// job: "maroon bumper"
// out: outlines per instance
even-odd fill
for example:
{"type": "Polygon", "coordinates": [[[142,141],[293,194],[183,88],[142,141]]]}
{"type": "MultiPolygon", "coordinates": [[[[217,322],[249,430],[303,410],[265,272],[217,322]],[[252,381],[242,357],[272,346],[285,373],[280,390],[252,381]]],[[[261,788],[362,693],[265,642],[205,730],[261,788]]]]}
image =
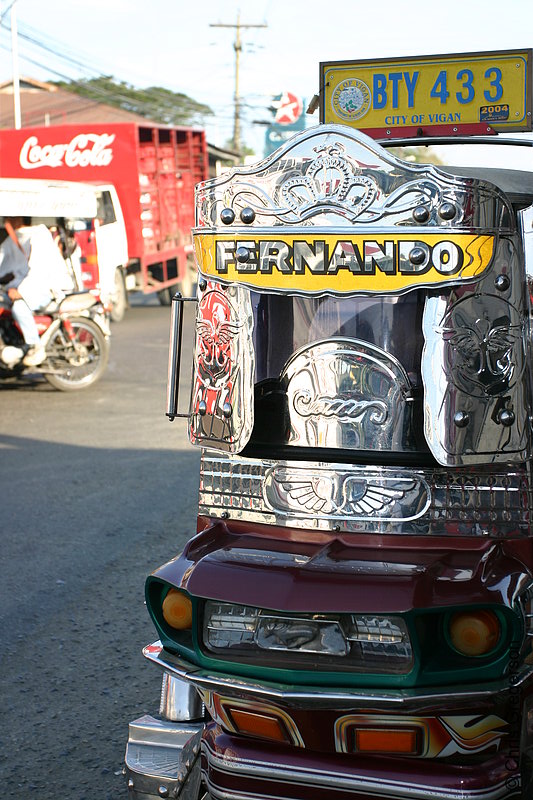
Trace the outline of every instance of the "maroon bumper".
{"type": "Polygon", "coordinates": [[[483,763],[469,766],[386,758],[364,758],[346,755],[328,756],[294,748],[268,747],[242,737],[227,735],[218,725],[212,724],[205,731],[202,743],[202,771],[211,796],[216,800],[272,800],[282,798],[289,800],[380,800],[495,800],[520,797],[520,777],[516,762],[503,754],[495,756],[483,763]]]}

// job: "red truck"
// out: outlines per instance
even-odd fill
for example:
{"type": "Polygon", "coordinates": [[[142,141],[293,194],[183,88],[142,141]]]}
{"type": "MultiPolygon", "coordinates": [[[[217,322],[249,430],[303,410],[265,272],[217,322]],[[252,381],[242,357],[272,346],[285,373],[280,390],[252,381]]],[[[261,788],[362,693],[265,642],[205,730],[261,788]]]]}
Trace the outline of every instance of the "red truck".
{"type": "Polygon", "coordinates": [[[120,319],[127,304],[127,291],[157,292],[162,304],[169,304],[176,284],[189,285],[193,262],[190,230],[194,224],[194,185],[208,177],[208,163],[205,133],[201,128],[157,126],[152,124],[118,123],[110,124],[67,125],[0,130],[0,176],[78,181],[95,185],[99,207],[96,221],[77,221],[77,237],[81,250],[81,270],[85,288],[98,288],[111,307],[113,318],[120,319]]]}

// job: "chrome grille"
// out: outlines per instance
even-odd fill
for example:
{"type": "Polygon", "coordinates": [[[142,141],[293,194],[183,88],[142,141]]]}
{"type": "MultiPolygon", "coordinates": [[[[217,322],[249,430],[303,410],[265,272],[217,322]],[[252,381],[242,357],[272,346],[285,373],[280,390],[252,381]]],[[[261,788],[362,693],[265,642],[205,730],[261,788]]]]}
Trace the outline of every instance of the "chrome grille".
{"type": "Polygon", "coordinates": [[[404,533],[443,535],[520,536],[529,534],[532,503],[531,481],[529,468],[467,470],[442,468],[414,470],[400,467],[363,467],[355,465],[261,460],[230,456],[215,457],[204,451],[201,465],[199,514],[215,517],[224,517],[290,527],[361,532],[404,533]]]}

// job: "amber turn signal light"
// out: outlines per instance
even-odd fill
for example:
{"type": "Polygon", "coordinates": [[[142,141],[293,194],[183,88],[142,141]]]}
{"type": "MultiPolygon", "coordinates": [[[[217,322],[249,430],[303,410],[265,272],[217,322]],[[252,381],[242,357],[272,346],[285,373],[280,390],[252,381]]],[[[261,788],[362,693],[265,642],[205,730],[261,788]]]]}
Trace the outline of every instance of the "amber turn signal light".
{"type": "Polygon", "coordinates": [[[449,624],[449,632],[451,641],[455,649],[460,653],[467,656],[482,656],[492,651],[498,644],[501,633],[501,626],[498,618],[494,612],[486,610],[479,610],[470,612],[459,612],[453,615],[449,624]]]}
{"type": "Polygon", "coordinates": [[[417,755],[420,751],[420,730],[416,728],[359,728],[355,730],[355,751],[363,753],[390,754],[417,755]]]}
{"type": "Polygon", "coordinates": [[[182,630],[190,629],[192,625],[192,604],[190,599],[184,593],[172,588],[168,592],[163,602],[162,607],[163,618],[171,628],[182,630]]]}
{"type": "Polygon", "coordinates": [[[259,712],[252,712],[245,710],[232,708],[228,710],[236,730],[239,733],[275,741],[287,743],[290,739],[283,723],[279,718],[259,712]]]}

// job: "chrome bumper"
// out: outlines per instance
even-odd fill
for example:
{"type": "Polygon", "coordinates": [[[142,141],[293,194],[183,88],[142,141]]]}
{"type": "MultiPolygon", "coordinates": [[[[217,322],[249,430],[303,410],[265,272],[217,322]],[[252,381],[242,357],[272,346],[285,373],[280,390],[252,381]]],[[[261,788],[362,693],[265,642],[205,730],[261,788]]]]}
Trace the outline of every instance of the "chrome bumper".
{"type": "Polygon", "coordinates": [[[171,722],[146,715],[129,724],[129,734],[125,759],[125,769],[130,799],[135,800],[149,800],[149,798],[176,798],[179,794],[180,800],[197,800],[201,778],[199,758],[200,739],[204,723],[191,723],[171,722]]]}
{"type": "MultiPolygon", "coordinates": [[[[438,688],[427,687],[423,692],[420,688],[406,689],[343,688],[339,691],[331,691],[325,687],[287,688],[279,684],[204,670],[180,657],[164,651],[160,640],[143,648],[143,655],[151,662],[174,677],[191,683],[201,695],[207,692],[214,691],[229,697],[248,700],[277,702],[301,709],[316,707],[317,701],[332,708],[343,707],[347,704],[354,710],[371,708],[379,711],[401,712],[403,708],[408,708],[410,714],[422,713],[430,706],[441,703],[459,710],[509,691],[510,685],[506,679],[488,684],[479,684],[475,687],[461,685],[450,687],[444,692],[438,688]]],[[[512,686],[514,692],[532,675],[528,670],[514,676],[512,686]]]]}
{"type": "MultiPolygon", "coordinates": [[[[197,786],[202,778],[213,800],[278,800],[314,800],[318,796],[334,796],[339,800],[462,800],[505,800],[516,797],[520,789],[520,774],[516,764],[509,772],[505,764],[506,756],[497,757],[486,773],[474,765],[459,776],[445,764],[412,762],[412,769],[403,764],[398,773],[389,763],[362,760],[356,765],[338,757],[338,753],[319,753],[300,748],[289,748],[273,757],[270,744],[225,732],[213,722],[205,724],[192,745],[194,749],[195,768],[199,769],[198,752],[201,742],[201,770],[189,786],[197,786]]],[[[251,702],[280,704],[295,709],[315,709],[319,706],[342,709],[418,714],[440,705],[453,708],[456,713],[469,709],[478,702],[488,703],[496,693],[509,691],[508,683],[449,688],[445,691],[429,688],[422,694],[419,689],[378,689],[344,688],[339,691],[329,691],[324,687],[297,688],[204,670],[179,657],[166,652],[159,641],[143,649],[145,657],[175,679],[194,686],[199,695],[207,698],[212,693],[251,702]]],[[[168,779],[160,788],[152,781],[153,797],[177,797],[181,800],[193,800],[193,795],[179,793],[180,766],[176,764],[171,783],[168,779]]],[[[513,681],[515,690],[530,674],[524,673],[513,681]]],[[[187,768],[185,749],[178,762],[187,768]]],[[[128,747],[145,734],[131,738],[128,747]]],[[[134,800],[141,800],[145,795],[137,794],[134,800]]],[[[143,769],[146,773],[148,765],[145,758],[143,769]]]]}
{"type": "Polygon", "coordinates": [[[143,716],[129,724],[129,735],[125,757],[125,773],[131,800],[149,800],[153,798],[179,798],[183,800],[197,800],[201,779],[199,755],[201,737],[204,727],[205,710],[200,698],[192,685],[164,672],[160,708],[160,717],[155,718],[150,715],[143,716]]]}

